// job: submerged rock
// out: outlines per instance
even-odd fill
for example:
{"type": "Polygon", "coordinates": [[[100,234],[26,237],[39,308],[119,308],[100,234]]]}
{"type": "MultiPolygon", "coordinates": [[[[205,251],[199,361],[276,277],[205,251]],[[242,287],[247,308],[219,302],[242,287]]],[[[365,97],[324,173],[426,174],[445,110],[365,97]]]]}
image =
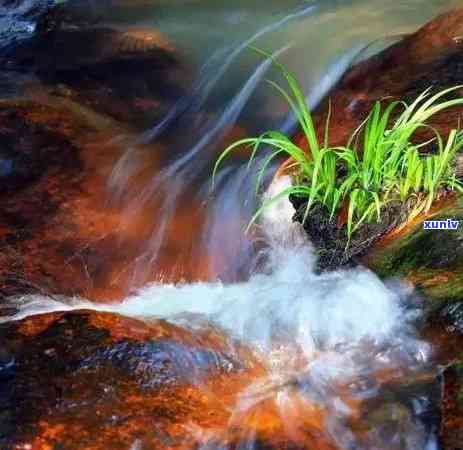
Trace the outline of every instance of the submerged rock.
{"type": "Polygon", "coordinates": [[[184,89],[188,82],[189,76],[187,68],[182,64],[170,45],[162,35],[154,30],[140,30],[121,31],[105,27],[90,27],[86,28],[57,29],[49,32],[39,33],[33,38],[14,46],[0,58],[0,62],[10,70],[35,74],[44,84],[53,89],[55,94],[71,98],[76,101],[131,125],[147,127],[159,120],[179,96],[185,94],[184,89]]]}
{"type": "MultiPolygon", "coordinates": [[[[107,287],[105,298],[112,298],[111,289],[117,291],[126,279],[121,271],[139,251],[139,237],[144,236],[141,223],[142,219],[133,214],[129,224],[119,210],[108,203],[107,180],[116,162],[125,150],[123,145],[111,141],[116,133],[127,132],[110,120],[67,99],[61,100],[41,92],[36,95],[41,101],[21,100],[3,100],[0,104],[0,243],[2,250],[0,257],[0,298],[34,292],[91,295],[90,291],[97,292],[103,284],[107,287]],[[118,271],[117,279],[112,279],[113,270],[118,271]],[[132,231],[136,228],[138,235],[132,231]]],[[[147,166],[154,162],[146,157],[147,166]]]]}
{"type": "Polygon", "coordinates": [[[11,45],[20,40],[28,38],[33,34],[36,28],[36,23],[50,12],[56,0],[3,0],[0,6],[0,50],[4,47],[11,45]]]}
{"type": "MultiPolygon", "coordinates": [[[[77,11],[85,11],[82,1],[63,3],[50,10],[45,17],[51,17],[58,11],[73,11],[65,25],[39,28],[32,38],[17,43],[0,52],[0,88],[3,94],[0,106],[0,240],[2,251],[0,258],[0,298],[32,292],[59,293],[109,299],[123,296],[132,285],[130,264],[142,251],[143,242],[149,239],[155,219],[142,211],[130,213],[130,221],[121,207],[110,202],[108,181],[115,166],[130,145],[133,153],[135,181],[130,180],[133,196],[137,186],[158,170],[160,144],[141,154],[140,147],[132,148],[137,136],[133,132],[140,127],[144,130],[160,119],[178,99],[188,81],[188,70],[167,40],[154,29],[119,30],[77,21],[77,11]]],[[[90,2],[98,11],[114,7],[129,8],[131,2],[110,2],[90,2]]],[[[138,5],[152,6],[151,2],[132,2],[138,5]]]]}
{"type": "Polygon", "coordinates": [[[74,27],[81,27],[98,24],[103,22],[120,23],[128,23],[145,19],[156,14],[159,0],[73,0],[60,3],[51,8],[46,15],[42,16],[38,23],[37,27],[38,31],[49,31],[57,28],[74,27]]]}
{"type": "Polygon", "coordinates": [[[153,2],[112,0],[95,2],[88,0],[62,2],[46,9],[38,18],[32,37],[11,44],[0,50],[0,63],[5,73],[34,75],[56,95],[72,99],[93,109],[134,126],[146,128],[162,118],[178,97],[185,94],[185,88],[190,83],[191,74],[184,58],[177,53],[167,38],[154,28],[115,27],[111,16],[118,11],[131,11],[140,8],[153,8],[153,2]],[[110,21],[112,25],[106,25],[106,21],[110,21]]]}

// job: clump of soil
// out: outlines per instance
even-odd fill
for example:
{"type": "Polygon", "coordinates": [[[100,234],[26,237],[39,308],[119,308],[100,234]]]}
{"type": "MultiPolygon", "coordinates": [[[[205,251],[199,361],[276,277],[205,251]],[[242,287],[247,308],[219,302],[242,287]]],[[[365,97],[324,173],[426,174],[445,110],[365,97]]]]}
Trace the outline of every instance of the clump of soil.
{"type": "Polygon", "coordinates": [[[339,224],[336,216],[331,219],[328,210],[320,205],[314,206],[304,222],[303,220],[307,205],[306,199],[290,195],[290,200],[296,210],[293,220],[302,224],[318,254],[317,267],[318,271],[329,270],[334,270],[340,267],[353,266],[357,264],[356,259],[360,256],[375,242],[394,228],[406,221],[411,205],[398,202],[391,202],[381,210],[381,222],[364,223],[353,233],[349,246],[346,227],[339,224]]]}

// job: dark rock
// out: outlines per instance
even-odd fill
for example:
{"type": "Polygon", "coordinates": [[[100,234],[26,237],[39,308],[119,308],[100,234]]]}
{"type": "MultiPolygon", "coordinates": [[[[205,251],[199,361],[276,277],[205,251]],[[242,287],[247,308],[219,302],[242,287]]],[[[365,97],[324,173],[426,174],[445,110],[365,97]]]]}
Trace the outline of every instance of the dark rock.
{"type": "Polygon", "coordinates": [[[463,363],[458,363],[446,369],[443,374],[444,392],[442,407],[442,412],[443,416],[441,430],[441,438],[443,445],[446,450],[461,450],[463,447],[463,363]]]}
{"type": "Polygon", "coordinates": [[[6,192],[10,193],[27,186],[51,170],[80,170],[81,166],[76,148],[65,138],[41,125],[31,123],[17,110],[0,107],[0,195],[6,192]]]}
{"type": "Polygon", "coordinates": [[[88,449],[129,448],[138,439],[149,449],[171,448],[166,442],[182,442],[186,438],[184,428],[191,421],[199,424],[218,419],[223,425],[228,413],[215,409],[217,405],[213,394],[209,400],[200,386],[219,382],[221,377],[237,376],[249,372],[249,366],[239,361],[245,356],[247,362],[251,362],[249,353],[239,347],[232,354],[217,332],[193,333],[161,321],[147,323],[108,313],[81,311],[31,317],[19,322],[0,325],[0,337],[4,350],[0,357],[0,445],[2,449],[22,448],[21,444],[36,448],[88,449]],[[216,413],[213,419],[209,414],[212,410],[216,413]]]}
{"type": "MultiPolygon", "coordinates": [[[[168,49],[162,37],[154,31],[124,32],[108,28],[86,28],[73,30],[60,30],[55,33],[40,35],[33,39],[15,46],[7,56],[10,60],[10,65],[35,70],[44,76],[48,74],[52,78],[71,71],[85,68],[90,71],[96,70],[95,66],[116,63],[135,64],[134,70],[150,61],[154,62],[158,70],[172,66],[177,60],[168,49]]],[[[117,75],[114,73],[106,73],[107,77],[117,75]]]]}
{"type": "Polygon", "coordinates": [[[141,30],[121,31],[105,27],[56,29],[52,32],[39,33],[31,39],[24,41],[13,46],[0,57],[0,62],[9,70],[34,74],[58,95],[66,91],[66,96],[117,119],[135,125],[146,127],[151,125],[161,118],[178,97],[185,94],[184,90],[189,81],[190,76],[187,69],[162,35],[154,30],[141,30]],[[55,86],[62,86],[59,90],[55,86]]]}
{"type": "Polygon", "coordinates": [[[307,202],[303,202],[299,207],[296,201],[297,211],[293,219],[302,224],[317,252],[317,265],[320,270],[334,270],[340,267],[352,266],[358,264],[362,255],[377,241],[398,224],[406,218],[406,206],[390,203],[382,212],[382,222],[363,223],[355,232],[349,242],[345,224],[339,224],[336,217],[330,218],[329,212],[321,206],[314,207],[304,220],[307,202]]]}
{"type": "Polygon", "coordinates": [[[457,302],[444,306],[441,312],[441,316],[450,324],[448,325],[454,329],[449,331],[455,332],[459,332],[463,336],[463,302],[457,302]]]}
{"type": "Polygon", "coordinates": [[[141,387],[148,388],[167,386],[174,383],[199,383],[204,381],[205,373],[212,368],[220,369],[225,372],[238,369],[239,365],[229,356],[210,351],[196,350],[182,344],[169,342],[154,342],[142,343],[122,342],[98,350],[81,361],[77,370],[84,373],[88,370],[103,370],[108,365],[116,367],[124,373],[136,374],[136,381],[141,387]]]}
{"type": "Polygon", "coordinates": [[[157,0],[73,0],[58,4],[41,17],[37,25],[37,32],[47,32],[55,30],[58,28],[73,28],[90,26],[106,22],[123,24],[145,19],[151,16],[155,16],[157,9],[157,0]]]}
{"type": "Polygon", "coordinates": [[[108,146],[104,152],[97,155],[93,147],[95,140],[102,139],[105,143],[114,132],[111,123],[71,103],[61,103],[52,98],[43,98],[43,103],[28,101],[4,101],[0,103],[0,154],[2,158],[0,178],[0,243],[2,250],[0,257],[0,297],[35,292],[76,292],[89,286],[89,276],[95,280],[105,272],[105,265],[98,248],[107,247],[102,236],[108,233],[112,219],[104,210],[101,204],[106,194],[106,175],[120,155],[121,150],[116,146],[108,146]],[[89,236],[95,242],[86,250],[89,236]],[[82,221],[81,214],[87,218],[82,221]]]}
{"type": "MultiPolygon", "coordinates": [[[[31,250],[29,245],[31,236],[46,228],[58,209],[59,199],[54,184],[57,180],[66,180],[72,182],[81,177],[82,161],[77,148],[66,135],[42,122],[39,118],[58,113],[63,126],[67,121],[61,111],[29,102],[1,102],[0,107],[0,195],[2,206],[0,213],[0,241],[3,249],[1,257],[2,265],[0,269],[0,291],[2,295],[15,293],[17,289],[28,291],[35,282],[24,274],[26,251],[22,257],[19,249],[23,244],[31,250]]],[[[72,126],[77,129],[82,129],[78,121],[72,126]]],[[[68,191],[75,191],[75,187],[68,191]]]]}

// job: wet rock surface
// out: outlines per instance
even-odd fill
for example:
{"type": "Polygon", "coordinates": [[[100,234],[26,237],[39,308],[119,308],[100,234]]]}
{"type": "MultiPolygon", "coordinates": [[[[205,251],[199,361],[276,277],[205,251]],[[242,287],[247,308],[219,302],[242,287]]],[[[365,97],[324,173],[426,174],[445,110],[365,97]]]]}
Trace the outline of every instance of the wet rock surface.
{"type": "Polygon", "coordinates": [[[241,362],[240,350],[233,352],[225,346],[219,332],[193,333],[162,321],[147,323],[108,313],[78,311],[69,313],[54,313],[29,318],[19,322],[0,325],[0,338],[3,344],[0,356],[0,447],[5,450],[27,448],[37,450],[53,448],[70,449],[100,449],[115,448],[128,449],[137,439],[144,448],[192,448],[192,441],[184,442],[186,429],[194,423],[198,426],[223,424],[229,413],[219,405],[225,400],[224,391],[219,399],[213,391],[213,384],[228,376],[232,385],[233,377],[250,371],[250,367],[241,362]],[[200,389],[208,384],[211,391],[200,389]]]}
{"type": "MultiPolygon", "coordinates": [[[[463,10],[459,9],[448,12],[438,17],[413,34],[375,56],[354,66],[343,78],[330,97],[333,111],[332,122],[334,126],[330,131],[333,144],[345,143],[370,110],[375,101],[383,99],[413,99],[426,88],[431,87],[437,90],[461,84],[463,80],[463,74],[461,67],[463,52],[461,37],[463,30],[463,10]]],[[[455,109],[436,116],[432,122],[443,132],[457,126],[461,110],[455,109]]],[[[325,102],[317,113],[317,123],[322,124],[329,104],[325,102]]]]}
{"type": "Polygon", "coordinates": [[[0,63],[12,71],[35,74],[45,85],[54,89],[54,93],[74,100],[123,122],[142,127],[150,126],[162,117],[173,102],[181,95],[185,94],[184,89],[188,82],[189,74],[165,39],[157,31],[143,30],[121,31],[105,27],[90,27],[73,29],[57,29],[52,31],[37,33],[35,37],[13,46],[0,57],[0,63]]]}
{"type": "Polygon", "coordinates": [[[390,203],[382,212],[383,220],[379,223],[366,223],[360,226],[349,242],[344,224],[340,220],[342,216],[331,218],[328,212],[323,208],[318,206],[313,208],[308,217],[303,221],[306,213],[307,201],[293,198],[292,202],[296,210],[293,220],[303,223],[304,229],[317,250],[317,266],[319,271],[334,270],[344,267],[353,267],[359,264],[362,256],[371,246],[375,242],[392,230],[406,219],[406,207],[399,204],[390,203]]]}
{"type": "Polygon", "coordinates": [[[75,293],[89,285],[88,277],[91,272],[102,269],[102,258],[96,260],[87,249],[89,234],[93,236],[94,242],[100,242],[105,235],[101,228],[107,227],[110,217],[104,214],[97,205],[91,206],[93,195],[101,194],[104,199],[104,160],[109,165],[118,156],[117,147],[109,147],[96,158],[94,154],[94,148],[87,139],[105,142],[107,136],[104,131],[106,124],[100,129],[97,118],[76,113],[71,105],[53,104],[28,100],[11,100],[0,103],[0,139],[2,162],[2,169],[0,177],[0,195],[2,206],[0,213],[0,239],[2,247],[0,275],[0,291],[2,296],[31,292],[56,292],[61,289],[75,293]],[[78,220],[84,210],[97,221],[92,228],[91,221],[81,227],[78,220]],[[71,270],[68,277],[63,272],[63,266],[71,270]],[[95,162],[101,164],[97,169],[95,162]],[[91,262],[94,258],[94,270],[91,262]]]}
{"type": "Polygon", "coordinates": [[[34,123],[29,120],[25,111],[28,105],[16,105],[16,108],[11,105],[0,105],[0,192],[13,194],[22,188],[35,181],[48,172],[56,172],[77,171],[81,170],[78,151],[66,137],[39,123],[34,123]]]}
{"type": "Polygon", "coordinates": [[[450,322],[455,329],[453,330],[463,334],[463,302],[456,302],[445,306],[441,312],[442,317],[450,322]]]}
{"type": "MultiPolygon", "coordinates": [[[[153,7],[152,2],[76,2],[63,3],[34,16],[41,23],[49,18],[48,26],[40,25],[31,39],[19,41],[0,50],[0,186],[0,242],[2,246],[0,273],[0,297],[34,292],[87,295],[93,298],[121,298],[130,283],[130,262],[140,254],[141,239],[148,239],[154,218],[142,212],[130,214],[130,221],[120,205],[113,205],[109,194],[108,181],[115,166],[129,146],[133,146],[139,132],[159,120],[184,91],[189,81],[189,68],[165,38],[155,30],[133,29],[123,31],[97,24],[94,20],[80,18],[96,13],[142,7],[153,7]],[[51,26],[54,16],[65,17],[51,26]]],[[[159,159],[159,147],[140,153],[139,148],[133,149],[138,163],[135,173],[140,184],[155,172],[159,159]]],[[[22,10],[34,2],[10,2],[4,7],[11,11],[22,10]]]]}
{"type": "MultiPolygon", "coordinates": [[[[142,321],[106,312],[80,310],[31,316],[19,321],[0,324],[1,349],[0,354],[0,447],[6,450],[88,449],[92,450],[144,448],[148,450],[166,449],[241,449],[245,446],[270,450],[334,450],[339,448],[334,442],[348,442],[352,437],[343,438],[326,431],[327,417],[322,404],[312,401],[309,392],[318,385],[310,377],[298,376],[285,386],[280,379],[267,378],[268,372],[248,349],[208,324],[190,319],[191,329],[182,327],[160,320],[142,321]],[[278,399],[282,396],[291,407],[282,409],[278,399]]],[[[356,412],[351,416],[330,416],[331,424],[353,421],[349,427],[366,447],[396,429],[405,436],[408,428],[416,428],[416,419],[435,426],[435,403],[427,401],[435,386],[432,377],[396,379],[392,372],[377,385],[381,392],[379,400],[373,397],[346,403],[356,412]]],[[[354,380],[363,391],[367,380],[354,380]]],[[[340,389],[338,401],[347,401],[340,389]]]]}
{"type": "Polygon", "coordinates": [[[458,450],[462,448],[463,444],[463,363],[460,362],[446,369],[443,374],[444,392],[442,405],[443,413],[443,419],[441,427],[441,438],[445,449],[454,450],[458,450]]]}
{"type": "Polygon", "coordinates": [[[1,283],[4,294],[14,293],[14,284],[20,285],[23,279],[25,287],[34,281],[23,272],[24,266],[21,256],[21,247],[39,234],[56,212],[59,202],[64,200],[60,187],[68,186],[70,192],[75,192],[75,181],[79,179],[82,166],[78,149],[72,144],[67,136],[50,127],[51,123],[45,123],[33,119],[35,113],[44,117],[51,113],[56,115],[60,110],[47,109],[44,105],[38,105],[31,102],[3,102],[0,106],[0,152],[1,156],[0,191],[2,206],[0,217],[1,226],[2,256],[1,283]]]}

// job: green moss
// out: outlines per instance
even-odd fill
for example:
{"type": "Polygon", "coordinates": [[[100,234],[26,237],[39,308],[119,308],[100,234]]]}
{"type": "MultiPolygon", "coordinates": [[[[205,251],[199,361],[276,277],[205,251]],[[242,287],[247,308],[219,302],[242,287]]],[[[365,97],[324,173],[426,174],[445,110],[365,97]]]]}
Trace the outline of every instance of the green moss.
{"type": "Polygon", "coordinates": [[[367,256],[366,261],[370,268],[384,278],[395,277],[407,278],[414,282],[418,290],[439,305],[463,300],[463,201],[458,197],[452,205],[447,206],[432,216],[432,220],[445,220],[449,218],[460,220],[460,227],[456,230],[424,230],[421,223],[380,248],[372,249],[367,256]]]}

